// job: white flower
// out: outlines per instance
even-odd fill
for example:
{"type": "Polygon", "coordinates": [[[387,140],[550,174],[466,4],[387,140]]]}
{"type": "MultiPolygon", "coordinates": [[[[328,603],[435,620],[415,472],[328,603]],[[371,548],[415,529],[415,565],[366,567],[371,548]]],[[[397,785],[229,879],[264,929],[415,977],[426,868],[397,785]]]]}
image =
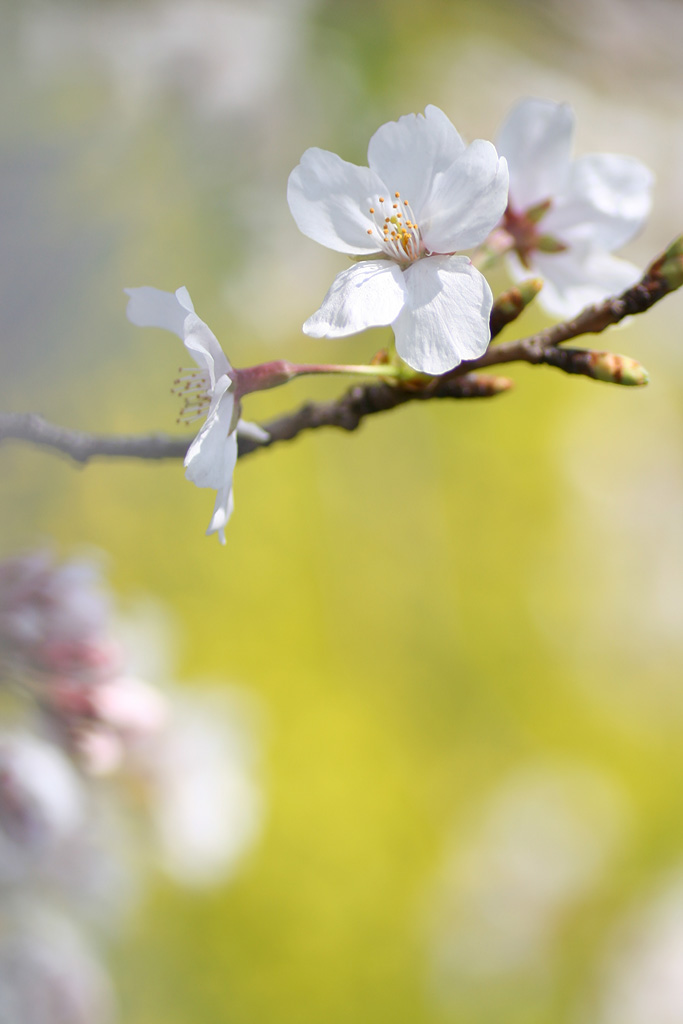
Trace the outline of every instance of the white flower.
{"type": "Polygon", "coordinates": [[[486,281],[467,258],[453,253],[481,244],[499,220],[505,208],[508,182],[506,165],[491,143],[479,139],[467,147],[446,115],[435,106],[427,106],[424,115],[407,115],[381,126],[369,141],[367,168],[348,163],[333,153],[315,148],[307,150],[288,180],[288,203],[301,232],[330,248],[360,260],[338,275],[318,311],[305,322],[303,330],[312,337],[341,337],[380,325],[393,325],[398,354],[416,370],[434,374],[445,373],[463,360],[482,355],[488,344],[492,294],[486,281]]]}
{"type": "Polygon", "coordinates": [[[623,290],[636,282],[641,272],[633,265],[610,254],[628,241],[640,230],[650,210],[653,176],[647,167],[634,158],[610,154],[594,154],[571,160],[574,115],[569,105],[528,98],[512,109],[497,139],[498,150],[507,158],[510,178],[509,206],[501,225],[515,240],[515,253],[509,258],[510,271],[517,280],[525,275],[524,267],[542,275],[546,281],[539,299],[550,313],[563,317],[574,316],[586,306],[623,290]]]}
{"type": "Polygon", "coordinates": [[[200,370],[190,370],[177,384],[185,402],[181,418],[189,422],[206,414],[205,421],[189,448],[184,461],[186,478],[198,486],[215,489],[217,493],[214,512],[206,534],[217,532],[221,543],[225,543],[225,528],[233,509],[232,478],[237,459],[237,441],[236,430],[238,411],[235,407],[232,368],[217,339],[208,327],[196,314],[188,290],[183,287],[172,293],[149,287],[124,289],[130,297],[126,315],[135,325],[159,327],[173,332],[181,339],[200,370]]]}

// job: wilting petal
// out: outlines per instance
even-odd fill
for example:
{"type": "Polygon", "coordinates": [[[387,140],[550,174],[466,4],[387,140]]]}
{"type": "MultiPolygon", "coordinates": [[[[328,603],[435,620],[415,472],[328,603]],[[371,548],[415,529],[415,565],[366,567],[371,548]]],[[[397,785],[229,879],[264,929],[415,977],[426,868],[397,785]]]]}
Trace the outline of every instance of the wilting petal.
{"type": "Polygon", "coordinates": [[[458,256],[434,256],[417,261],[404,274],[407,293],[407,301],[403,311],[393,325],[398,353],[410,366],[422,372],[441,375],[456,366],[464,359],[476,358],[485,352],[490,338],[489,318],[493,300],[490,289],[484,277],[475,269],[467,258],[458,256]]]}
{"type": "Polygon", "coordinates": [[[423,210],[420,226],[424,242],[428,250],[438,253],[450,253],[477,245],[483,241],[497,224],[505,211],[508,193],[508,175],[506,161],[500,159],[493,144],[476,139],[439,179],[423,210]]]}
{"type": "Polygon", "coordinates": [[[237,439],[234,432],[229,435],[234,407],[234,396],[228,389],[231,383],[229,378],[225,378],[217,384],[218,400],[213,403],[211,410],[199,432],[191,444],[185,457],[185,477],[198,486],[218,489],[224,486],[227,478],[231,479],[237,458],[237,439]]]}
{"type": "Polygon", "coordinates": [[[371,138],[368,149],[368,161],[370,166],[386,184],[390,195],[399,190],[402,198],[408,200],[413,210],[418,216],[429,193],[436,175],[445,171],[465,150],[464,142],[446,115],[437,107],[429,105],[423,114],[409,114],[381,126],[371,138]]]}
{"type": "Polygon", "coordinates": [[[507,117],[496,142],[497,151],[508,160],[510,171],[510,205],[516,210],[527,209],[561,192],[568,180],[574,124],[573,112],[568,105],[537,99],[526,99],[517,105],[507,117]]]}
{"type": "Polygon", "coordinates": [[[611,154],[592,154],[575,160],[572,166],[566,188],[557,198],[542,224],[543,230],[566,241],[585,240],[600,248],[613,250],[628,242],[643,225],[651,209],[651,193],[654,177],[646,166],[634,158],[611,154]]]}
{"type": "Polygon", "coordinates": [[[378,248],[368,233],[375,223],[368,211],[374,198],[388,190],[381,179],[368,167],[360,167],[343,160],[335,153],[312,147],[304,153],[300,163],[290,174],[287,192],[287,197],[292,215],[302,233],[325,246],[343,253],[361,255],[377,252],[378,248]]]}
{"type": "Polygon", "coordinates": [[[405,299],[404,275],[397,264],[384,260],[371,260],[358,263],[338,275],[326,296],[319,310],[306,321],[303,327],[305,333],[313,337],[339,337],[349,335],[371,327],[391,324],[399,314],[405,299]]]}
{"type": "Polygon", "coordinates": [[[130,297],[127,308],[127,317],[133,323],[139,326],[149,326],[169,330],[183,340],[185,320],[189,313],[194,312],[191,300],[186,288],[181,288],[175,293],[168,292],[152,287],[124,288],[125,293],[130,297]]]}

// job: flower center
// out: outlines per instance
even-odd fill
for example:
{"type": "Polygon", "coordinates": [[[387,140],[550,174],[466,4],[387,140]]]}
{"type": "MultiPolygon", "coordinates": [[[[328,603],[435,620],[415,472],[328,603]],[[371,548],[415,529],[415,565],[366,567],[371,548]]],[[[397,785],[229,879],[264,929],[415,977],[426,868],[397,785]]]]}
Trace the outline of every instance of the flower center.
{"type": "Polygon", "coordinates": [[[391,259],[402,264],[407,264],[425,255],[425,250],[410,202],[406,199],[402,199],[398,190],[392,197],[378,196],[376,201],[368,210],[374,221],[374,226],[368,229],[367,233],[375,238],[383,252],[391,259]]]}
{"type": "Polygon", "coordinates": [[[170,393],[179,395],[182,399],[181,410],[176,422],[188,424],[204,416],[211,401],[211,383],[209,375],[205,370],[180,367],[179,372],[181,376],[174,380],[170,393]]]}
{"type": "Polygon", "coordinates": [[[548,234],[542,234],[538,226],[551,207],[550,199],[524,211],[517,211],[509,204],[503,217],[502,228],[514,241],[513,248],[517,253],[523,266],[528,269],[531,267],[531,259],[535,250],[547,253],[557,253],[566,251],[567,246],[558,239],[548,234]]]}

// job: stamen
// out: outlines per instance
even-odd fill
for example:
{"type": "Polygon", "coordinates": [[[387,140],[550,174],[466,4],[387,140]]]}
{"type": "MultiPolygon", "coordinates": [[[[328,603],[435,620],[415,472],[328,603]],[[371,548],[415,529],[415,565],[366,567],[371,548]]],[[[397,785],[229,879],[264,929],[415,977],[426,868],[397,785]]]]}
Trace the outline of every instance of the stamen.
{"type": "Polygon", "coordinates": [[[188,424],[204,416],[211,401],[210,389],[211,383],[207,372],[199,369],[179,368],[181,376],[175,380],[171,392],[178,395],[183,399],[180,414],[176,422],[188,424]]]}
{"type": "MultiPolygon", "coordinates": [[[[398,201],[392,202],[390,214],[386,215],[387,207],[382,208],[375,205],[368,208],[374,220],[377,231],[372,227],[367,230],[368,235],[378,235],[381,248],[388,257],[404,265],[418,259],[426,253],[420,236],[420,232],[408,199],[402,199],[400,192],[396,191],[392,196],[398,201]]],[[[386,201],[384,196],[377,196],[378,202],[383,205],[386,201]]]]}

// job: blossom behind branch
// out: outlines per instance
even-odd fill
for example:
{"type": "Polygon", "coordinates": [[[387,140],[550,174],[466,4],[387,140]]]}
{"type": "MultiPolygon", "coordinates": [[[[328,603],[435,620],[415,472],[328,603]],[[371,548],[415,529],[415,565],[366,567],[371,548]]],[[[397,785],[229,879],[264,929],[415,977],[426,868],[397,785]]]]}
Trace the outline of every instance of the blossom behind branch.
{"type": "Polygon", "coordinates": [[[639,232],[650,212],[653,177],[648,168],[632,157],[609,154],[592,154],[571,160],[574,115],[569,105],[529,98],[516,105],[505,122],[496,141],[499,151],[507,158],[510,176],[509,204],[502,225],[514,245],[507,262],[514,277],[518,280],[532,270],[546,280],[539,301],[550,313],[562,317],[575,316],[583,307],[624,291],[639,279],[639,268],[611,254],[639,232]]]}

